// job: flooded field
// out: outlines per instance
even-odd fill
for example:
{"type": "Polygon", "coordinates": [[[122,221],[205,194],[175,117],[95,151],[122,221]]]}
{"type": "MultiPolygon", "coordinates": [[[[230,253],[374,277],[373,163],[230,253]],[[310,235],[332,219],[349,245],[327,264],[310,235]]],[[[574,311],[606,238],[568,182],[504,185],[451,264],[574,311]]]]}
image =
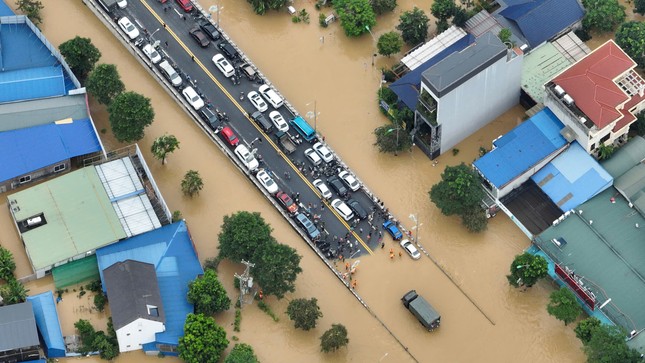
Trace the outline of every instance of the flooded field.
{"type": "MultiPolygon", "coordinates": [[[[294,0],[295,8],[306,8],[311,15],[311,24],[293,24],[287,12],[272,12],[262,17],[253,14],[247,2],[240,0],[221,0],[221,26],[302,114],[313,110],[314,101],[319,115],[316,125],[328,143],[406,226],[413,226],[407,216],[414,213],[419,217],[421,242],[453,279],[454,283],[427,257],[415,262],[405,257],[391,261],[385,251],[377,250],[374,256],[362,258],[357,278],[359,294],[409,352],[352,296],[245,177],[222,154],[201,131],[79,0],[60,6],[59,1],[45,0],[43,31],[55,46],[77,35],[89,37],[102,53],[101,62],[116,64],[127,88],[150,97],[157,116],[140,145],[147,156],[152,140],[163,133],[176,135],[182,147],[168,158],[166,166],[148,156],[147,161],[171,210],[180,210],[187,221],[201,260],[215,255],[222,216],[241,210],[259,211],[273,227],[275,238],[298,249],[304,271],[297,280],[296,292],[281,301],[269,298],[269,305],[281,317],[277,324],[255,306],[244,307],[241,333],[232,332],[233,311],[217,316],[217,321],[242,342],[251,343],[262,362],[409,362],[412,356],[420,362],[468,362],[477,361],[580,362],[585,360],[571,328],[548,316],[545,307],[553,284],[545,280],[524,293],[510,288],[505,277],[512,258],[530,245],[528,239],[502,214],[492,220],[486,233],[468,234],[456,218],[443,217],[428,199],[428,191],[439,179],[444,166],[473,161],[480,146],[490,147],[491,140],[511,129],[524,119],[519,105],[460,144],[458,156],[449,153],[441,157],[436,167],[418,149],[396,156],[380,154],[374,149],[372,130],[388,121],[378,111],[375,100],[380,80],[380,68],[393,64],[399,57],[372,59],[376,43],[369,34],[359,39],[347,39],[336,22],[326,29],[319,26],[313,0],[294,0]],[[317,297],[324,315],[314,332],[295,331],[284,313],[289,298],[317,297]],[[401,295],[413,288],[426,297],[442,314],[442,328],[432,333],[426,332],[400,302],[401,295]],[[349,330],[350,346],[332,355],[319,354],[319,336],[333,323],[343,323],[349,330]],[[206,185],[197,199],[183,197],[179,185],[183,174],[191,168],[199,171],[206,185]]],[[[58,306],[65,335],[73,333],[73,322],[82,317],[104,322],[103,315],[85,310],[90,301],[70,291],[58,306]]],[[[0,240],[14,251],[21,266],[18,271],[28,273],[27,260],[2,197],[0,208],[0,240]]],[[[400,0],[395,13],[380,18],[372,31],[376,37],[396,26],[401,11],[417,6],[429,13],[431,1],[400,0]]],[[[244,270],[240,266],[223,263],[218,270],[230,296],[234,300],[233,273],[244,270]]],[[[91,109],[98,129],[109,129],[105,109],[92,102],[91,109]]],[[[137,353],[119,356],[118,363],[147,362],[157,358],[137,353]]],[[[32,293],[52,287],[50,278],[30,283],[32,293]]],[[[102,136],[108,149],[120,147],[108,133],[102,136]]],[[[203,1],[205,8],[220,1],[203,1]]]]}

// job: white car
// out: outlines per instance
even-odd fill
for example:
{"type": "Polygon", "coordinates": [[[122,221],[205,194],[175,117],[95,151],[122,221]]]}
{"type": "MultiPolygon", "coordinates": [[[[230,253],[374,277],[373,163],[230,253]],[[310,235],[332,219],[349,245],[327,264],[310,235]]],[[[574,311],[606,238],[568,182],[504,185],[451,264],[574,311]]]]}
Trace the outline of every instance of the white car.
{"type": "Polygon", "coordinates": [[[334,199],[331,203],[332,207],[342,216],[345,221],[349,221],[353,219],[354,215],[353,211],[340,199],[334,199]]]}
{"type": "Polygon", "coordinates": [[[417,260],[420,259],[421,255],[417,248],[407,239],[404,239],[400,241],[401,248],[402,247],[413,259],[417,260]]]}
{"type": "Polygon", "coordinates": [[[235,148],[234,152],[237,156],[244,164],[249,171],[254,171],[259,167],[259,163],[255,157],[251,154],[246,146],[242,145],[239,145],[235,148]]]}
{"type": "Polygon", "coordinates": [[[248,93],[248,98],[249,100],[257,110],[261,112],[265,112],[268,108],[268,105],[256,91],[252,91],[248,93]]]}
{"type": "Polygon", "coordinates": [[[236,73],[234,68],[226,58],[221,54],[216,54],[212,59],[213,62],[216,66],[224,75],[227,78],[232,76],[236,73]]]}
{"type": "Polygon", "coordinates": [[[162,58],[160,54],[156,51],[152,45],[148,43],[142,49],[143,53],[148,57],[153,64],[155,64],[159,62],[162,58]]]}
{"type": "Polygon", "coordinates": [[[128,3],[127,4],[127,0],[121,0],[117,1],[117,3],[118,7],[122,9],[126,8],[128,3]]]}
{"type": "Polygon", "coordinates": [[[269,117],[274,125],[279,131],[286,132],[290,129],[287,122],[280,113],[279,111],[273,111],[269,113],[269,117]]]}
{"type": "Polygon", "coordinates": [[[355,177],[345,170],[342,170],[338,175],[338,176],[352,191],[356,191],[360,189],[360,185],[355,177]]]}
{"type": "Polygon", "coordinates": [[[271,105],[277,109],[281,107],[284,103],[284,100],[278,94],[278,93],[269,86],[265,84],[259,87],[259,92],[271,105]]]}
{"type": "Polygon", "coordinates": [[[320,142],[318,142],[313,145],[313,149],[318,153],[323,160],[327,163],[331,162],[334,158],[333,154],[332,153],[325,145],[320,142]]]}
{"type": "Polygon", "coordinates": [[[313,181],[313,184],[318,190],[321,194],[323,198],[328,200],[331,199],[332,195],[331,191],[329,189],[324,182],[321,179],[317,179],[313,181]]]}
{"type": "Polygon", "coordinates": [[[321,164],[322,160],[320,156],[311,148],[307,148],[304,153],[307,159],[315,166],[321,164]]]}
{"type": "Polygon", "coordinates": [[[267,191],[268,192],[273,195],[277,193],[279,191],[279,187],[278,186],[269,174],[263,169],[257,173],[256,177],[260,183],[267,191]]]}
{"type": "Polygon", "coordinates": [[[120,19],[119,18],[118,23],[121,28],[128,36],[131,40],[135,39],[140,35],[139,31],[136,27],[127,17],[124,17],[120,19]]]}
{"type": "Polygon", "coordinates": [[[202,108],[205,104],[203,100],[202,99],[193,88],[189,86],[190,87],[183,88],[182,93],[185,98],[195,110],[198,110],[202,108]]]}

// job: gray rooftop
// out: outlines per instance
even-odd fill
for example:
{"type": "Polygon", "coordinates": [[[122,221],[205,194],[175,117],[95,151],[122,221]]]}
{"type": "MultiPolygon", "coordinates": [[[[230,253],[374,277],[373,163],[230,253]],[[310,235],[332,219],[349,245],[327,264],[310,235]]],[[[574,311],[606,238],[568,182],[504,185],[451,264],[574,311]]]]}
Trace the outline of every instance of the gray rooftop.
{"type": "Polygon", "coordinates": [[[36,324],[31,302],[23,302],[25,303],[16,304],[0,307],[0,352],[22,348],[36,346],[40,345],[37,331],[36,324]]]}
{"type": "Polygon", "coordinates": [[[436,95],[440,97],[448,93],[506,55],[508,49],[497,36],[490,32],[488,32],[477,38],[475,43],[460,52],[456,52],[448,56],[422,73],[422,78],[424,82],[432,91],[436,95]]]}
{"type": "Polygon", "coordinates": [[[122,262],[117,262],[103,271],[104,280],[112,314],[114,329],[117,330],[140,318],[154,321],[165,322],[165,317],[154,265],[132,260],[127,260],[122,262]],[[156,314],[148,307],[156,307],[156,314]]]}
{"type": "Polygon", "coordinates": [[[0,108],[0,132],[42,125],[53,123],[53,122],[70,118],[75,120],[89,118],[88,114],[85,94],[68,95],[61,97],[56,97],[27,101],[3,104],[0,108]]]}
{"type": "Polygon", "coordinates": [[[640,136],[635,136],[626,144],[624,145],[607,160],[601,163],[605,169],[614,179],[618,178],[636,165],[645,160],[645,139],[640,136]]]}

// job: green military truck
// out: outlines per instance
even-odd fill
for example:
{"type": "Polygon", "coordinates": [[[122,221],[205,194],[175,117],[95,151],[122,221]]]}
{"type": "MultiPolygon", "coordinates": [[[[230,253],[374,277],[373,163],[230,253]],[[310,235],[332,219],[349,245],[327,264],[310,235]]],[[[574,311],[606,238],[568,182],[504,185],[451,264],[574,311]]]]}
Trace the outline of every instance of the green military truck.
{"type": "Polygon", "coordinates": [[[411,290],[402,297],[403,304],[419,321],[428,331],[432,331],[440,326],[441,316],[423,297],[417,294],[415,290],[411,290]]]}

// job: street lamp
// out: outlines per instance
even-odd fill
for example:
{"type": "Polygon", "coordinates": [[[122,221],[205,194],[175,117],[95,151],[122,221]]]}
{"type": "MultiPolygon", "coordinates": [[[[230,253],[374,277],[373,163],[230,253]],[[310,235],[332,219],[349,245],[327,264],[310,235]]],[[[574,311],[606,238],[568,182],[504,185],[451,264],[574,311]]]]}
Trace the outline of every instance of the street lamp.
{"type": "MultiPolygon", "coordinates": [[[[310,119],[313,118],[314,120],[314,129],[316,134],[317,132],[317,117],[319,113],[316,111],[317,101],[318,100],[314,100],[313,102],[314,108],[313,114],[311,111],[307,112],[306,116],[310,119]]],[[[308,103],[307,102],[306,106],[310,106],[312,102],[308,103]]]]}
{"type": "Polygon", "coordinates": [[[369,26],[366,25],[365,28],[370,34],[375,42],[376,42],[376,39],[370,29],[369,26]]]}
{"type": "Polygon", "coordinates": [[[158,28],[150,34],[150,37],[153,41],[154,39],[154,34],[160,30],[160,28],[158,28]]]}
{"type": "Polygon", "coordinates": [[[417,215],[413,214],[410,214],[409,217],[414,223],[415,221],[415,227],[412,227],[412,229],[416,230],[416,244],[419,245],[419,229],[423,224],[418,222],[417,215]]]}
{"type": "Polygon", "coordinates": [[[372,56],[372,68],[375,64],[375,57],[379,55],[377,53],[373,53],[372,56]]]}
{"type": "Polygon", "coordinates": [[[218,1],[218,5],[213,5],[209,7],[209,12],[211,13],[216,12],[217,14],[217,27],[220,27],[220,11],[225,7],[220,6],[218,1]]]}

